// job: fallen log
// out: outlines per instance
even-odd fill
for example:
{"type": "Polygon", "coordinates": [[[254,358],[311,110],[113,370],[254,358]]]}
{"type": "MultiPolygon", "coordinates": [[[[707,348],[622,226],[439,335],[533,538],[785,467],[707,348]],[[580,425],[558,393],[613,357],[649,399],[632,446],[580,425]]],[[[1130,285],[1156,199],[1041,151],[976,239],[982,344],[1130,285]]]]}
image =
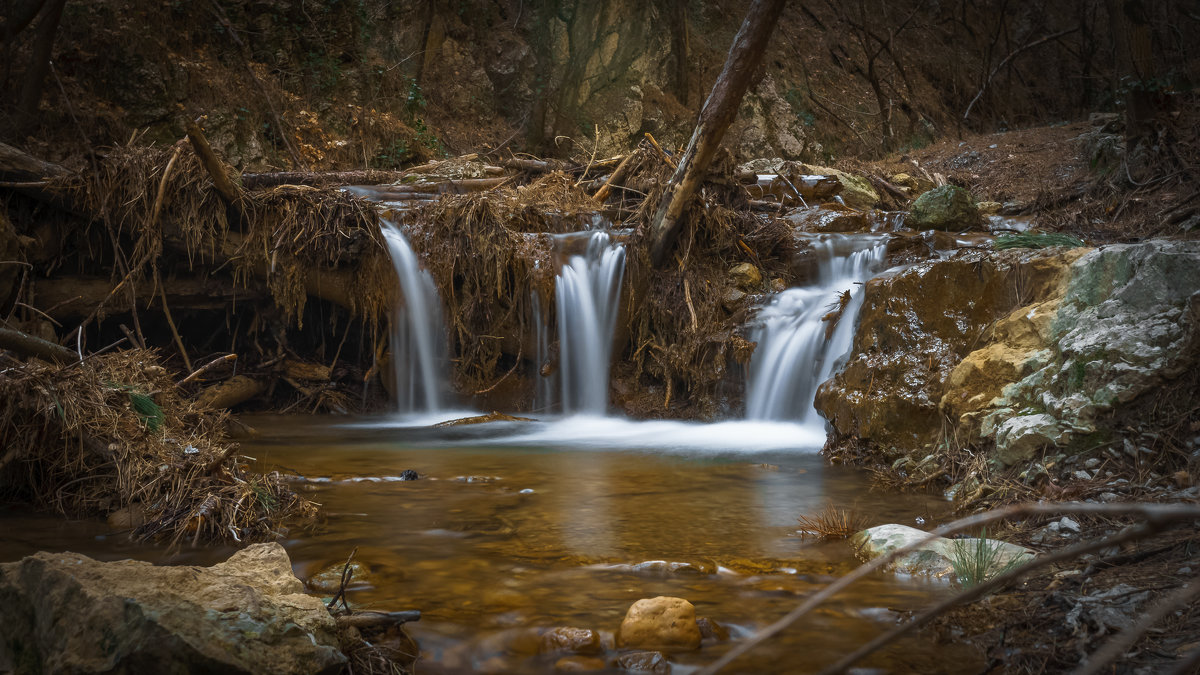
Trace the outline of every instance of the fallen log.
{"type": "Polygon", "coordinates": [[[196,397],[197,403],[206,407],[214,409],[229,408],[249,400],[262,393],[266,388],[264,383],[244,375],[237,375],[225,381],[211,386],[201,391],[196,397]]]}
{"type": "Polygon", "coordinates": [[[726,130],[735,117],[742,98],[749,86],[752,74],[761,62],[771,34],[787,0],[754,0],[732,44],[725,64],[700,114],[699,120],[680,162],[665,191],[651,225],[650,257],[653,266],[660,267],[667,261],[677,235],[683,212],[707,172],[726,130]]]}
{"type": "Polygon", "coordinates": [[[244,217],[241,207],[241,192],[229,177],[224,164],[216,155],[212,149],[198,124],[193,121],[189,121],[186,127],[187,135],[193,149],[213,181],[214,187],[226,203],[244,217]]]}
{"type": "Polygon", "coordinates": [[[31,356],[62,365],[80,360],[77,353],[65,347],[22,332],[14,329],[0,328],[0,348],[9,350],[26,357],[31,356]]]}
{"type": "Polygon", "coordinates": [[[323,186],[354,185],[376,185],[390,183],[401,180],[407,172],[368,169],[362,170],[328,172],[311,172],[299,171],[264,173],[246,173],[241,176],[242,189],[253,190],[288,185],[323,186]]]}
{"type": "MultiPolygon", "coordinates": [[[[35,281],[33,286],[34,302],[46,314],[63,323],[86,316],[109,297],[115,283],[108,279],[72,277],[58,277],[35,281]]],[[[169,300],[177,309],[196,310],[210,310],[223,309],[235,300],[246,301],[266,297],[265,292],[236,287],[232,280],[216,277],[201,278],[177,278],[163,281],[163,288],[169,300]]],[[[137,306],[145,307],[158,298],[150,281],[135,285],[137,306]]],[[[128,307],[114,306],[109,313],[118,314],[127,311],[128,307]]]]}
{"type": "MultiPolygon", "coordinates": [[[[393,185],[361,186],[370,188],[370,197],[376,199],[402,199],[422,195],[451,193],[458,194],[483,191],[494,188],[512,180],[511,176],[487,178],[463,179],[393,185]]],[[[360,186],[349,186],[356,188],[360,186]]]]}
{"type": "Polygon", "coordinates": [[[68,170],[59,165],[41,160],[25,152],[0,142],[0,177],[7,181],[20,182],[37,182],[50,178],[60,177],[69,174],[68,170]]]}
{"type": "Polygon", "coordinates": [[[625,157],[614,171],[612,175],[593,196],[593,200],[597,203],[602,204],[607,198],[613,188],[621,186],[632,166],[635,156],[639,156],[641,152],[640,148],[625,157]]]}

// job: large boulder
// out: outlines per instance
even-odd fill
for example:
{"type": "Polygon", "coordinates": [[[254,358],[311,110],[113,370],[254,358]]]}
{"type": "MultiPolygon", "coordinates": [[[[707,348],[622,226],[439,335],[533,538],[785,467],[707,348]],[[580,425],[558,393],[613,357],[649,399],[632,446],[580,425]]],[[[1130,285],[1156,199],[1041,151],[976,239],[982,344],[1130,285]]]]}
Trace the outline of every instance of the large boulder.
{"type": "MultiPolygon", "coordinates": [[[[944,578],[954,574],[953,561],[956,555],[956,545],[970,551],[979,545],[979,539],[968,538],[953,540],[941,536],[920,544],[915,549],[898,557],[886,566],[888,570],[904,574],[923,575],[944,578]]],[[[864,530],[852,536],[850,542],[860,560],[869,561],[891,554],[899,549],[916,543],[927,537],[930,533],[914,528],[897,524],[886,524],[864,530]]],[[[1031,559],[1036,555],[1032,550],[1002,541],[989,539],[987,546],[996,550],[996,567],[1003,567],[1011,560],[1031,559]]]]}
{"type": "Polygon", "coordinates": [[[697,623],[694,605],[684,599],[664,596],[659,597],[638,600],[629,608],[616,636],[617,647],[627,648],[674,651],[684,651],[698,649],[703,637],[697,623]]]}
{"type": "Polygon", "coordinates": [[[909,226],[915,229],[931,229],[957,231],[979,228],[982,224],[982,219],[975,201],[965,189],[954,185],[943,185],[923,193],[914,201],[905,222],[909,226]]]}
{"type": "Polygon", "coordinates": [[[305,594],[284,549],[276,543],[252,545],[213,567],[159,566],[137,561],[100,562],[76,553],[39,553],[17,562],[0,564],[0,671],[89,673],[194,672],[250,673],[337,673],[347,661],[337,647],[336,623],[319,599],[305,594]]]}
{"type": "MultiPolygon", "coordinates": [[[[940,431],[942,415],[939,406],[945,396],[946,383],[959,364],[978,344],[985,343],[994,321],[1009,314],[1020,301],[1017,291],[1031,298],[1041,298],[1058,280],[1066,261],[1062,252],[1009,251],[996,253],[969,251],[944,259],[917,264],[892,274],[882,275],[867,282],[852,351],[843,370],[819,388],[815,401],[817,409],[830,421],[838,437],[855,437],[902,450],[922,447],[940,431]]],[[[991,399],[991,390],[967,394],[991,399]]],[[[993,382],[997,393],[1007,374],[993,382]]]]}
{"type": "Polygon", "coordinates": [[[1116,245],[1085,253],[1072,263],[1052,316],[1043,322],[1041,348],[1029,353],[1018,374],[976,415],[981,435],[996,440],[998,463],[1009,464],[1025,458],[1032,452],[1030,444],[1040,447],[1063,446],[1097,431],[1104,413],[1126,404],[1200,365],[1200,242],[1159,240],[1130,245],[1116,245]]]}

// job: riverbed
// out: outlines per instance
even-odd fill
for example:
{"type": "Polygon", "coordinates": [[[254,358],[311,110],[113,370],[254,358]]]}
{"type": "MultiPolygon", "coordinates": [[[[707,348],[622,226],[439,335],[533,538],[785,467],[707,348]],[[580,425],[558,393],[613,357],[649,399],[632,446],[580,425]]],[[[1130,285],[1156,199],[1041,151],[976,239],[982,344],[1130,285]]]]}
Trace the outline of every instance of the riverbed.
{"type": "MultiPolygon", "coordinates": [[[[352,609],[422,610],[422,620],[406,627],[422,648],[420,672],[553,672],[558,655],[526,654],[522,638],[535,628],[571,626],[612,634],[633,601],[661,595],[683,597],[730,632],[730,641],[707,640],[699,651],[670,655],[675,672],[685,672],[718,658],[729,645],[776,620],[804,598],[858,565],[845,541],[819,539],[797,532],[796,516],[814,513],[828,503],[862,513],[872,525],[888,522],[932,526],[948,515],[948,504],[934,496],[896,494],[872,490],[868,472],[827,464],[818,453],[821,436],[798,424],[741,422],[698,424],[583,417],[438,428],[427,424],[450,413],[420,419],[380,417],[352,420],[324,417],[250,418],[259,435],[241,446],[259,470],[277,470],[292,477],[296,489],[324,506],[320,523],[281,533],[298,576],[327,596],[351,550],[358,565],[347,596],[352,609]]],[[[893,624],[905,613],[951,591],[943,582],[879,575],[856,585],[736,667],[735,672],[811,672],[893,624]]],[[[0,557],[8,561],[39,550],[75,550],[101,559],[136,558],[175,564],[208,564],[228,556],[230,548],[184,549],[169,555],[160,548],[131,545],[102,524],[5,514],[0,557]]],[[[867,664],[881,672],[959,672],[971,652],[918,637],[877,656],[867,664]]]]}

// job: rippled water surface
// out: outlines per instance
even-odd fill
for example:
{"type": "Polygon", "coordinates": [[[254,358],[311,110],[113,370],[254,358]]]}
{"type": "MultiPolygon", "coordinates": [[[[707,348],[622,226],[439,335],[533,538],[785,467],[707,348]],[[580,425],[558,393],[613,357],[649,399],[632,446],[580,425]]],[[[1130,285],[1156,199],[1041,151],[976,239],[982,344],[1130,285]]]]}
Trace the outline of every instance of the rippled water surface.
{"type": "MultiPolygon", "coordinates": [[[[612,633],[635,600],[660,595],[681,596],[731,631],[734,641],[776,620],[810,594],[857,566],[846,543],[796,536],[796,515],[814,512],[829,502],[865,513],[871,524],[937,522],[947,506],[935,498],[871,492],[865,472],[826,465],[816,452],[821,439],[794,425],[737,423],[700,425],[577,418],[544,423],[506,423],[436,429],[380,419],[351,424],[327,418],[251,419],[261,436],[242,445],[259,467],[297,475],[296,488],[324,506],[324,520],[312,531],[293,530],[284,541],[302,580],[341,566],[354,548],[361,567],[348,597],[352,607],[423,611],[422,621],[406,626],[423,648],[418,672],[553,672],[557,656],[520,654],[521,635],[534,627],[574,626],[612,633]],[[419,480],[398,480],[407,469],[417,472],[419,480]],[[687,563],[674,572],[655,562],[687,563]]],[[[901,611],[921,607],[948,590],[944,585],[881,575],[858,583],[728,672],[810,673],[895,623],[901,611]]],[[[3,515],[0,557],[8,561],[39,549],[72,549],[105,559],[128,557],[165,561],[162,551],[123,543],[98,524],[3,515]]],[[[963,672],[970,652],[917,637],[873,658],[867,672],[963,672]]],[[[671,656],[675,673],[685,672],[719,657],[730,644],[707,643],[698,651],[671,656]]],[[[169,562],[200,564],[222,559],[229,549],[179,552],[169,562]]]]}

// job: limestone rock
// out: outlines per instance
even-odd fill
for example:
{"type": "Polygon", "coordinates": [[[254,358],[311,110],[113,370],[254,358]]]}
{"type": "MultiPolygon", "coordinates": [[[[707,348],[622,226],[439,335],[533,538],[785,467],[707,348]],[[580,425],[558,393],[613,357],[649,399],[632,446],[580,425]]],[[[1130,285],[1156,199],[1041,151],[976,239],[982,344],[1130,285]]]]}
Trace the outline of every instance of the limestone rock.
{"type": "Polygon", "coordinates": [[[22,672],[121,673],[149,672],[338,673],[347,659],[337,650],[336,623],[319,599],[305,594],[303,584],[294,576],[286,551],[276,543],[252,545],[213,567],[159,566],[137,561],[99,562],[78,554],[42,552],[13,563],[0,564],[0,671],[10,668],[22,672]]]}
{"type": "Polygon", "coordinates": [[[701,633],[696,621],[695,610],[692,604],[681,598],[660,596],[636,601],[629,609],[618,631],[616,638],[618,647],[685,651],[699,648],[702,638],[701,633]]]}
{"type": "Polygon", "coordinates": [[[982,222],[979,210],[970,194],[962,188],[954,185],[943,185],[921,194],[913,203],[909,214],[905,221],[906,225],[916,229],[932,229],[956,231],[967,230],[980,227],[982,222]]]}
{"type": "Polygon", "coordinates": [[[732,267],[729,272],[731,280],[741,289],[745,291],[754,291],[760,289],[762,282],[762,276],[757,267],[750,263],[741,263],[732,267]]]}
{"type": "MultiPolygon", "coordinates": [[[[978,539],[963,539],[955,540],[939,537],[920,545],[916,550],[900,556],[888,565],[888,569],[899,573],[931,576],[941,578],[954,574],[951,562],[956,541],[963,546],[977,546],[978,539]]],[[[886,524],[864,530],[852,536],[850,542],[857,555],[866,562],[890,554],[898,549],[916,542],[928,536],[927,532],[899,524],[886,524]]],[[[999,549],[997,558],[1001,566],[1013,559],[1035,557],[1035,553],[1029,549],[997,540],[988,539],[999,549]]]]}
{"type": "Polygon", "coordinates": [[[1013,417],[999,425],[996,434],[995,458],[1003,467],[1031,459],[1038,451],[1057,445],[1063,440],[1065,431],[1056,419],[1047,413],[1013,417]]]}
{"type": "Polygon", "coordinates": [[[828,167],[805,164],[801,164],[799,168],[804,174],[828,176],[837,179],[842,186],[839,195],[843,202],[849,207],[863,211],[870,211],[879,201],[879,196],[869,181],[865,178],[828,167]]]}
{"type": "Polygon", "coordinates": [[[806,159],[817,155],[821,150],[820,144],[809,138],[803,120],[797,115],[792,106],[780,93],[772,76],[768,73],[756,86],[744,96],[738,114],[728,132],[730,142],[738,156],[745,158],[753,157],[776,156],[786,159],[806,159]]]}

